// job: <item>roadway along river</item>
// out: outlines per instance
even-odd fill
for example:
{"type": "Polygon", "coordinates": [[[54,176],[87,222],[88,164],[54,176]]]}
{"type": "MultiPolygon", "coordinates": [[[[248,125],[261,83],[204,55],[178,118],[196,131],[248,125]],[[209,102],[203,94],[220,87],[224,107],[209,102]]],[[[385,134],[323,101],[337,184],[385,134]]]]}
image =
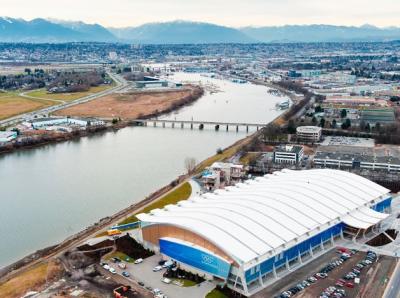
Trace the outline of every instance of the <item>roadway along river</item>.
{"type": "MultiPolygon", "coordinates": [[[[231,132],[207,130],[202,131],[186,129],[128,127],[116,132],[110,132],[80,139],[0,156],[0,236],[0,268],[36,250],[58,242],[92,224],[100,219],[143,199],[148,194],[165,185],[184,172],[184,158],[193,157],[200,161],[215,153],[217,148],[225,147],[246,136],[245,132],[231,132]]],[[[188,120],[192,117],[197,120],[263,123],[269,122],[281,113],[274,109],[276,103],[284,99],[267,94],[268,88],[249,84],[238,84],[227,81],[207,78],[194,74],[175,74],[175,80],[181,79],[199,81],[207,85],[211,83],[222,92],[208,93],[192,105],[166,117],[188,120]]]]}

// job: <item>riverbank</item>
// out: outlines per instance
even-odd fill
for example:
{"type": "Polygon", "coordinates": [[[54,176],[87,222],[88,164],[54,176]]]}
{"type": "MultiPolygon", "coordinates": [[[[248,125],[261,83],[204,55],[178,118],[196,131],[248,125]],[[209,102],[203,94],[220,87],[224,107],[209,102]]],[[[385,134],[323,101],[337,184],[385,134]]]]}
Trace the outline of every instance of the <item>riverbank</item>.
{"type": "MultiPolygon", "coordinates": [[[[10,265],[0,269],[0,284],[1,284],[22,273],[41,262],[49,259],[77,246],[87,239],[94,237],[100,232],[107,229],[111,226],[115,225],[129,217],[140,212],[148,206],[162,199],[166,195],[173,190],[180,187],[190,176],[184,175],[177,178],[148,196],[143,200],[128,207],[110,216],[101,219],[97,222],[78,233],[66,239],[62,242],[58,244],[38,251],[10,265]]],[[[258,137],[261,131],[258,131],[252,135],[238,141],[226,148],[220,153],[206,159],[199,164],[196,171],[200,171],[204,167],[216,161],[222,161],[234,155],[255,138],[258,137]]]]}
{"type": "MultiPolygon", "coordinates": [[[[117,117],[106,118],[109,120],[116,119],[115,123],[108,123],[105,125],[88,127],[84,130],[76,129],[71,132],[49,131],[45,130],[29,131],[24,133],[15,140],[0,146],[0,154],[10,153],[19,150],[23,150],[35,148],[46,145],[68,141],[92,135],[121,129],[130,125],[135,125],[132,121],[140,117],[144,119],[149,118],[157,117],[177,111],[182,108],[193,103],[200,98],[204,94],[204,90],[200,87],[191,85],[184,90],[178,92],[174,91],[159,92],[144,92],[136,93],[135,99],[126,101],[129,108],[129,117],[121,119],[122,114],[117,117]],[[153,108],[147,108],[149,104],[153,108]]],[[[60,114],[56,113],[59,117],[61,114],[85,117],[90,116],[87,114],[83,115],[82,113],[77,115],[72,113],[75,108],[82,112],[95,113],[97,102],[105,98],[101,98],[96,100],[68,108],[64,110],[60,110],[60,114]],[[87,105],[91,105],[89,110],[87,105]]],[[[104,108],[113,105],[106,96],[107,105],[100,103],[104,108]]]]}

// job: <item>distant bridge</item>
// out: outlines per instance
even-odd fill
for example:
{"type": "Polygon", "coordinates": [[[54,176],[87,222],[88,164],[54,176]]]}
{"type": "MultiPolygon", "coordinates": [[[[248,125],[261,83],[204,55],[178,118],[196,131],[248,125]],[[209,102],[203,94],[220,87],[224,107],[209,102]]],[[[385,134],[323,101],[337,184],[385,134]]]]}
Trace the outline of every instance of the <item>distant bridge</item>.
{"type": "Polygon", "coordinates": [[[247,123],[219,122],[215,121],[183,120],[170,120],[148,119],[138,119],[133,121],[137,126],[145,126],[143,127],[151,126],[156,127],[160,125],[164,128],[168,126],[172,128],[188,128],[192,129],[197,128],[201,130],[207,126],[212,127],[217,131],[224,128],[228,132],[230,128],[239,131],[240,126],[241,127],[245,128],[246,132],[248,132],[250,128],[256,128],[257,132],[261,128],[267,126],[267,124],[255,123],[247,123]]]}

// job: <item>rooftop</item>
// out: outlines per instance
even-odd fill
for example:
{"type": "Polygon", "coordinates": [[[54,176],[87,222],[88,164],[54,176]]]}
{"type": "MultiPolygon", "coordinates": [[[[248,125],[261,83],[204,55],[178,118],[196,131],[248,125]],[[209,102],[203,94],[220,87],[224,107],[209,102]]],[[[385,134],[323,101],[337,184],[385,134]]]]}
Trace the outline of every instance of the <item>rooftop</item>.
{"type": "Polygon", "coordinates": [[[350,221],[353,226],[365,228],[378,223],[385,215],[376,212],[369,208],[378,202],[388,197],[389,190],[367,179],[348,172],[328,169],[317,169],[301,171],[286,170],[281,171],[218,190],[178,202],[177,205],[168,205],[161,209],[152,210],[149,214],[141,214],[137,216],[141,221],[156,224],[174,225],[196,233],[215,244],[222,249],[240,264],[250,266],[276,254],[334,225],[344,221],[350,221]]]}

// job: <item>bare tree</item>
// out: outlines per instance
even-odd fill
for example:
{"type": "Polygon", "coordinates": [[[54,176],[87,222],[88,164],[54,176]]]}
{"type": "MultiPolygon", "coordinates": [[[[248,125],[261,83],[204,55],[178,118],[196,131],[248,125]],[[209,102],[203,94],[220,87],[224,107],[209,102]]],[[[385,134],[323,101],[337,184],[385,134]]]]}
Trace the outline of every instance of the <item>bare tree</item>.
{"type": "Polygon", "coordinates": [[[184,165],[185,163],[185,168],[190,175],[194,170],[196,166],[197,163],[195,158],[191,157],[187,157],[186,159],[185,157],[184,165]]]}

